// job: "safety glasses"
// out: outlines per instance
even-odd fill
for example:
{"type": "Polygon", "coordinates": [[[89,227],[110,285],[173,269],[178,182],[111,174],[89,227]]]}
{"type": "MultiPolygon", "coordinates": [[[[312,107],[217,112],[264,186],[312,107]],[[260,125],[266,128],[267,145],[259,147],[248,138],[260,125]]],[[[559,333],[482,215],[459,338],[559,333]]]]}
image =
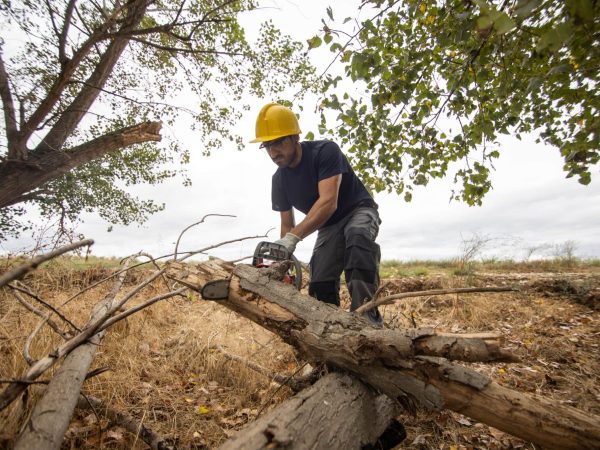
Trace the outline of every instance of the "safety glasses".
{"type": "Polygon", "coordinates": [[[276,147],[282,144],[289,136],[285,136],[285,137],[280,138],[270,141],[261,143],[260,146],[261,149],[266,149],[267,151],[274,147],[276,147]]]}

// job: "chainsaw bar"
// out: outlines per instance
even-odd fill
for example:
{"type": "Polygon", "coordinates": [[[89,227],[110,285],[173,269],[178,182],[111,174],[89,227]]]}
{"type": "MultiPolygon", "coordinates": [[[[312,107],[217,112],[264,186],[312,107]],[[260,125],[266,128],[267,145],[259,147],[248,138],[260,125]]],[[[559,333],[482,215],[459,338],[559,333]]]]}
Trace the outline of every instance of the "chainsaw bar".
{"type": "Polygon", "coordinates": [[[229,298],[229,289],[230,279],[224,279],[222,280],[217,280],[211,281],[206,283],[201,290],[201,295],[203,299],[208,300],[223,300],[229,298]]]}

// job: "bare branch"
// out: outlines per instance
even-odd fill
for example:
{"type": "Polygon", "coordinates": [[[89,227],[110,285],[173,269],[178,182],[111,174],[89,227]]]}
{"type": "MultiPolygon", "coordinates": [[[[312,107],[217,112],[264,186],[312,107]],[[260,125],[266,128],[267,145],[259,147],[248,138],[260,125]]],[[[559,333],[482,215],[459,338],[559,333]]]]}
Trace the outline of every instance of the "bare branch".
{"type": "Polygon", "coordinates": [[[223,217],[237,217],[233,215],[215,214],[207,214],[199,221],[190,225],[183,230],[180,234],[176,242],[176,243],[173,260],[177,260],[178,250],[179,244],[183,234],[191,228],[197,225],[204,223],[204,220],[208,217],[214,216],[223,217]]]}
{"type": "Polygon", "coordinates": [[[41,264],[63,254],[81,247],[93,245],[94,241],[91,239],[86,239],[62,247],[46,254],[41,255],[34,258],[27,263],[16,268],[6,272],[0,276],[0,287],[1,287],[13,281],[22,277],[26,274],[35,269],[41,264]]]}
{"type": "Polygon", "coordinates": [[[159,301],[176,296],[181,294],[189,288],[185,287],[173,291],[153,297],[149,300],[127,310],[107,320],[97,331],[103,331],[116,323],[141,310],[146,308],[159,301]]]}
{"type": "Polygon", "coordinates": [[[40,317],[44,318],[49,326],[58,334],[64,339],[68,339],[69,335],[60,329],[60,328],[53,320],[49,318],[48,314],[46,314],[29,303],[17,292],[13,290],[13,294],[19,303],[27,309],[40,317]]]}
{"type": "Polygon", "coordinates": [[[56,24],[55,17],[55,12],[52,7],[50,3],[50,0],[46,0],[45,2],[47,7],[51,22],[54,31],[58,39],[60,37],[60,33],[56,24]]]}
{"type": "MultiPolygon", "coordinates": [[[[86,292],[121,274],[122,273],[140,266],[151,263],[147,261],[133,265],[127,269],[122,269],[84,288],[72,296],[61,304],[61,308],[86,292]]],[[[230,243],[268,237],[268,233],[273,229],[269,229],[264,235],[248,236],[233,240],[227,241],[198,250],[192,251],[185,251],[186,256],[182,260],[192,256],[230,243]]],[[[173,257],[173,252],[169,254],[160,256],[152,259],[156,261],[163,259],[173,257]]]]}
{"type": "Polygon", "coordinates": [[[295,392],[298,392],[307,387],[310,383],[304,378],[293,378],[274,372],[247,359],[227,352],[221,345],[216,345],[215,347],[226,359],[238,362],[263,375],[281,385],[286,385],[295,392]]]}
{"type": "Polygon", "coordinates": [[[23,356],[29,366],[32,366],[36,361],[30,355],[29,349],[34,338],[37,335],[49,318],[51,313],[49,311],[44,318],[38,324],[32,333],[28,337],[25,343],[23,350],[23,356]]]}
{"type": "Polygon", "coordinates": [[[18,134],[18,130],[14,103],[10,87],[9,77],[5,67],[4,60],[2,54],[2,48],[0,45],[0,98],[2,102],[5,121],[7,143],[8,145],[8,160],[21,160],[25,159],[27,155],[25,149],[19,145],[18,134]]]}
{"type": "Polygon", "coordinates": [[[61,65],[65,64],[68,60],[66,53],[66,40],[76,2],[76,0],[69,0],[69,2],[66,9],[63,27],[59,37],[59,43],[58,47],[59,51],[59,61],[61,65]]]}
{"type": "Polygon", "coordinates": [[[161,102],[149,101],[142,101],[128,97],[122,94],[102,88],[98,88],[97,86],[93,86],[84,81],[76,80],[72,80],[71,83],[75,83],[82,84],[88,87],[99,90],[101,92],[123,99],[129,102],[141,105],[159,106],[163,106],[176,109],[194,116],[197,114],[193,110],[180,106],[161,102]]]}
{"type": "Polygon", "coordinates": [[[154,450],[170,448],[166,438],[148,428],[141,422],[128,414],[115,410],[96,397],[82,394],[79,398],[76,408],[83,409],[91,409],[94,411],[99,411],[109,419],[111,423],[122,427],[137,436],[147,444],[154,450]]]}
{"type": "MultiPolygon", "coordinates": [[[[49,90],[45,98],[31,116],[21,131],[25,142],[33,132],[50,112],[59,100],[62,93],[81,62],[95,44],[107,38],[109,29],[114,25],[118,12],[114,11],[110,19],[103,22],[100,27],[96,28],[90,36],[62,67],[60,73],[49,90]]],[[[83,89],[76,97],[38,146],[54,149],[59,149],[72,131],[77,125],[98,95],[98,91],[83,89]]],[[[97,86],[103,86],[110,75],[114,66],[128,43],[127,38],[116,38],[111,41],[88,80],[90,84],[97,86]]],[[[147,6],[147,1],[127,2],[128,10],[122,29],[127,30],[135,28],[142,18],[147,6]]]]}
{"type": "Polygon", "coordinates": [[[364,304],[355,310],[354,313],[361,314],[374,308],[381,305],[394,303],[395,300],[406,298],[427,296],[448,294],[494,292],[502,292],[515,291],[516,289],[512,287],[484,287],[482,288],[464,288],[442,289],[408,292],[388,296],[374,301],[370,301],[364,304]]]}
{"type": "Polygon", "coordinates": [[[176,47],[167,46],[154,43],[148,41],[143,39],[132,37],[131,40],[157,49],[174,53],[201,54],[210,54],[230,56],[245,56],[241,53],[233,52],[229,52],[214,50],[201,50],[188,48],[176,47]]]}
{"type": "Polygon", "coordinates": [[[25,287],[20,287],[13,284],[10,284],[7,286],[14,290],[18,291],[27,295],[32,298],[55,314],[61,319],[68,324],[74,329],[79,332],[81,331],[77,326],[59,311],[53,306],[25,287]]]}

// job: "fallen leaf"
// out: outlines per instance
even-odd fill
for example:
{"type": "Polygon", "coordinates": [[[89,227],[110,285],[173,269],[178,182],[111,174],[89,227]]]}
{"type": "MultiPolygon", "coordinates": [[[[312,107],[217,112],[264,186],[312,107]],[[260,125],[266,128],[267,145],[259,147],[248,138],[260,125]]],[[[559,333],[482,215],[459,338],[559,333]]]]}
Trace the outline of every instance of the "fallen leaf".
{"type": "Polygon", "coordinates": [[[460,424],[466,426],[472,426],[472,423],[467,419],[463,417],[459,417],[459,418],[455,420],[460,424]]]}
{"type": "Polygon", "coordinates": [[[121,441],[123,440],[123,432],[120,430],[108,430],[106,434],[106,438],[110,440],[121,441]]]}
{"type": "Polygon", "coordinates": [[[418,435],[414,440],[411,445],[423,445],[427,444],[426,436],[424,435],[418,435]]]}
{"type": "Polygon", "coordinates": [[[202,405],[198,407],[196,411],[199,414],[207,414],[209,413],[209,409],[206,406],[202,405]]]}

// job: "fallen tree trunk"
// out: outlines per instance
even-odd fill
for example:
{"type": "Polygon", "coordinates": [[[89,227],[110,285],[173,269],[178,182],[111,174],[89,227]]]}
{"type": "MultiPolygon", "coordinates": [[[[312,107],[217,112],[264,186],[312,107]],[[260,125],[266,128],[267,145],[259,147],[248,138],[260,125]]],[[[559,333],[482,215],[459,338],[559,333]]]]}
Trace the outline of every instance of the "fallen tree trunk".
{"type": "MultiPolygon", "coordinates": [[[[80,395],[80,391],[97,349],[106,331],[101,331],[94,335],[86,342],[78,346],[67,355],[63,363],[50,382],[42,398],[37,402],[29,419],[15,446],[15,450],[40,449],[59,449],[80,395]]],[[[88,322],[88,326],[106,315],[113,305],[114,300],[122,285],[127,272],[122,272],[112,289],[101,302],[96,305],[88,322]]]]}
{"type": "Polygon", "coordinates": [[[391,448],[402,441],[406,436],[404,429],[394,418],[401,412],[399,406],[385,395],[379,394],[352,376],[335,373],[322,377],[318,382],[289,399],[264,416],[251,423],[223,445],[220,450],[255,450],[269,448],[304,449],[361,449],[368,445],[374,446],[388,429],[396,430],[394,442],[388,442],[384,448],[391,448]]]}
{"type": "Polygon", "coordinates": [[[421,329],[402,330],[374,329],[358,315],[346,312],[301,294],[292,287],[270,278],[272,271],[241,265],[235,267],[223,261],[213,259],[194,267],[174,262],[167,271],[167,276],[199,292],[207,282],[218,279],[230,280],[228,295],[218,302],[276,333],[298,350],[305,359],[315,362],[323,362],[355,374],[361,379],[412,411],[416,403],[429,410],[450,409],[519,437],[551,449],[597,448],[600,437],[600,419],[570,407],[531,395],[516,392],[501,386],[475,371],[447,361],[453,359],[475,361],[514,360],[513,356],[502,350],[497,341],[490,342],[489,336],[460,338],[455,335],[438,335],[433,330],[421,329]]]}

